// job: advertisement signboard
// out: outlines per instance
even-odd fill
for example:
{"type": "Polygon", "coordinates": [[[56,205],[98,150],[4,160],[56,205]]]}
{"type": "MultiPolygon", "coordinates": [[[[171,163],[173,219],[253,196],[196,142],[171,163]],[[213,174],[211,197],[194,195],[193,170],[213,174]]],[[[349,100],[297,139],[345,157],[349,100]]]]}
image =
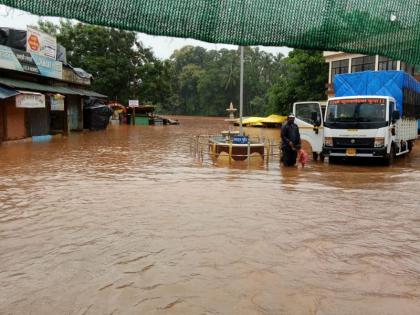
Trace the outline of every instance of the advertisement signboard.
{"type": "Polygon", "coordinates": [[[64,102],[65,96],[64,96],[60,94],[56,94],[52,96],[51,96],[50,100],[51,104],[51,111],[64,111],[65,107],[64,106],[64,102]]]}
{"type": "Polygon", "coordinates": [[[19,108],[45,108],[45,95],[38,93],[34,93],[26,92],[16,96],[16,107],[19,108]]]}
{"type": "Polygon", "coordinates": [[[62,63],[56,61],[46,57],[39,55],[35,54],[31,54],[32,58],[37,66],[40,73],[44,76],[53,78],[62,79],[62,63]]]}
{"type": "Polygon", "coordinates": [[[45,57],[41,55],[33,54],[23,51],[13,49],[9,47],[0,45],[0,68],[24,72],[62,80],[63,74],[63,70],[62,63],[57,61],[50,58],[45,57]]]}
{"type": "Polygon", "coordinates": [[[41,55],[45,57],[51,58],[55,60],[57,53],[57,42],[56,38],[50,35],[33,28],[29,27],[27,29],[27,37],[26,42],[27,52],[41,55]]]}
{"type": "Polygon", "coordinates": [[[137,100],[129,100],[129,107],[132,108],[139,107],[139,101],[137,100]]]}

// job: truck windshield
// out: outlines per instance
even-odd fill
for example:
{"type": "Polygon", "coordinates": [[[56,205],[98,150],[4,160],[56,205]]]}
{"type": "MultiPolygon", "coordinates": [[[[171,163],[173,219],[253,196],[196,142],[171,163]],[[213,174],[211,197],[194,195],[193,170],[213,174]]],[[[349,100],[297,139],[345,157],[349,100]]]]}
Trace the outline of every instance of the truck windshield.
{"type": "Polygon", "coordinates": [[[326,123],[377,123],[386,121],[386,99],[341,99],[339,100],[333,100],[329,102],[326,115],[326,123]]]}

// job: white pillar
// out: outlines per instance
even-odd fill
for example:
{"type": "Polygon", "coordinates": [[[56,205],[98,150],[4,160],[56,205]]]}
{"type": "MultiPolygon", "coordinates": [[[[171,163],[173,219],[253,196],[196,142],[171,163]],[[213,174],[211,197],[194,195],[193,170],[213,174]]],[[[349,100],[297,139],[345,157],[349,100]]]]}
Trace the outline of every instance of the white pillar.
{"type": "Polygon", "coordinates": [[[330,61],[329,64],[329,76],[328,83],[331,84],[332,84],[332,61],[330,61]]]}
{"type": "Polygon", "coordinates": [[[243,91],[244,71],[244,47],[242,46],[240,46],[240,114],[239,112],[240,118],[240,135],[243,135],[243,127],[242,123],[243,115],[243,91]]]}
{"type": "Polygon", "coordinates": [[[350,56],[349,61],[349,66],[348,73],[352,73],[352,59],[350,56]]]}
{"type": "Polygon", "coordinates": [[[375,71],[378,71],[379,69],[379,55],[376,55],[375,58],[375,71]]]}

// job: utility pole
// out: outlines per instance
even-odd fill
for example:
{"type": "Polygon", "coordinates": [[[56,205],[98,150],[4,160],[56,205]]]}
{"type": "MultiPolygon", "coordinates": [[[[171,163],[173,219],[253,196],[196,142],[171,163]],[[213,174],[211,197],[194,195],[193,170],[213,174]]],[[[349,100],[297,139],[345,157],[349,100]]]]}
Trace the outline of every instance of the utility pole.
{"type": "Polygon", "coordinates": [[[243,136],[243,95],[244,67],[244,47],[242,46],[240,46],[240,109],[239,113],[240,119],[240,135],[243,136]]]}

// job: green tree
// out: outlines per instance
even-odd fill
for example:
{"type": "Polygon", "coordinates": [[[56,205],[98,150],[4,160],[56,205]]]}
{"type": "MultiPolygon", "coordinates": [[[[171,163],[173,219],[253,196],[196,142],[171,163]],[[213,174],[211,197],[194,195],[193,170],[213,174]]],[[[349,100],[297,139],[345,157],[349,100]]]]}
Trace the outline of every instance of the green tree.
{"type": "Polygon", "coordinates": [[[269,89],[268,96],[268,105],[269,109],[284,114],[291,110],[292,104],[297,101],[301,101],[322,100],[326,98],[326,86],[328,73],[328,69],[321,51],[294,49],[284,61],[284,74],[278,78],[276,83],[269,89]]]}
{"type": "MultiPolygon", "coordinates": [[[[183,108],[183,113],[188,114],[225,116],[226,108],[231,101],[237,106],[239,105],[239,84],[240,68],[239,51],[224,49],[207,51],[199,47],[187,46],[173,53],[171,60],[174,71],[172,86],[173,93],[178,95],[179,108],[183,108]],[[192,74],[191,69],[196,69],[192,74]],[[185,91],[188,86],[188,93],[185,91]],[[192,79],[195,83],[191,83],[192,79]]],[[[255,48],[245,47],[244,105],[244,115],[264,114],[267,110],[267,91],[281,74],[283,68],[282,63],[282,55],[275,56],[255,48]]]]}
{"type": "Polygon", "coordinates": [[[179,50],[175,50],[171,57],[174,63],[175,71],[179,73],[182,71],[182,68],[191,64],[202,67],[207,63],[208,59],[208,52],[204,48],[197,46],[193,46],[187,45],[189,46],[185,46],[179,50]]]}
{"type": "Polygon", "coordinates": [[[156,59],[150,49],[146,48],[137,39],[137,33],[79,23],[74,24],[67,20],[61,20],[58,25],[43,21],[39,21],[39,28],[57,37],[58,42],[66,48],[68,63],[76,67],[80,67],[93,75],[92,88],[97,91],[126,104],[129,98],[133,98],[156,103],[164,103],[171,95],[166,95],[168,78],[167,68],[166,64],[156,59]]]}
{"type": "Polygon", "coordinates": [[[202,114],[199,105],[198,92],[197,94],[198,83],[200,78],[203,74],[203,70],[198,66],[193,64],[189,64],[184,67],[178,77],[179,81],[179,92],[180,97],[183,101],[185,106],[182,114],[188,114],[197,115],[202,114]]]}
{"type": "MultiPolygon", "coordinates": [[[[74,24],[67,20],[61,20],[58,25],[43,21],[39,21],[39,28],[57,37],[59,43],[67,48],[68,61],[71,65],[82,68],[94,76],[92,88],[101,93],[126,104],[128,99],[138,99],[142,102],[157,105],[164,113],[194,115],[210,115],[225,116],[227,106],[232,102],[239,107],[239,86],[240,70],[239,49],[207,50],[201,47],[187,46],[175,51],[170,59],[162,61],[154,57],[153,52],[138,41],[136,33],[78,23],[74,24]]],[[[244,115],[267,115],[275,112],[286,113],[290,110],[290,106],[294,101],[319,100],[324,98],[327,68],[321,53],[316,51],[293,50],[287,58],[280,54],[275,55],[262,51],[258,48],[245,47],[244,100],[244,115]]]]}

